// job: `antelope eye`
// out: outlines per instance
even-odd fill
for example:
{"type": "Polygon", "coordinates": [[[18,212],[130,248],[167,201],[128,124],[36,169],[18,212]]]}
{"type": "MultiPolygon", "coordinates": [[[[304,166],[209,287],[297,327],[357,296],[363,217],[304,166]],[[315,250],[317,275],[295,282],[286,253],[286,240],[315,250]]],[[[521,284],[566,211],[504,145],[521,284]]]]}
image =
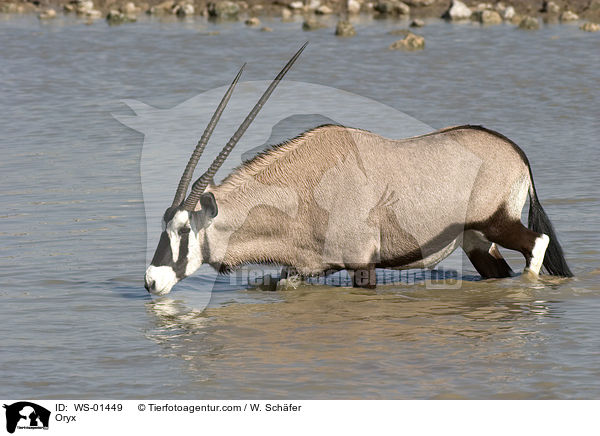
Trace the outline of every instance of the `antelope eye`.
{"type": "Polygon", "coordinates": [[[178,232],[180,235],[183,234],[188,234],[190,232],[190,228],[186,227],[184,227],[180,229],[179,228],[178,232]]]}

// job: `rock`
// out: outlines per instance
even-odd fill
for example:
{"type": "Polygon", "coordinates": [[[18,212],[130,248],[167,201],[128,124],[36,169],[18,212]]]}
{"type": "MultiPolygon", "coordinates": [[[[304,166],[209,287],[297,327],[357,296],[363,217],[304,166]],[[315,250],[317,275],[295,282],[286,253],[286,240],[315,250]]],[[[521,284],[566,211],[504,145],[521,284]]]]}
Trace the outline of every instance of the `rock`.
{"type": "Polygon", "coordinates": [[[410,7],[405,3],[400,1],[395,4],[394,10],[397,15],[409,15],[410,13],[410,7]]]}
{"type": "Polygon", "coordinates": [[[432,5],[437,0],[404,0],[405,3],[411,7],[423,7],[432,5]]]}
{"type": "Polygon", "coordinates": [[[581,31],[582,30],[588,32],[595,32],[600,31],[600,24],[595,23],[591,22],[587,22],[580,26],[581,31]]]}
{"type": "Polygon", "coordinates": [[[172,0],[166,0],[154,6],[147,10],[147,13],[153,15],[170,14],[174,6],[174,1],[172,0]]]}
{"type": "MultiPolygon", "coordinates": [[[[34,12],[36,9],[36,5],[28,2],[24,2],[19,4],[12,3],[8,3],[0,4],[0,12],[5,13],[15,13],[19,14],[28,13],[34,12]]],[[[37,1],[36,4],[40,4],[37,1]]]]}
{"type": "Polygon", "coordinates": [[[103,15],[101,11],[93,9],[86,12],[85,15],[87,17],[90,19],[98,19],[102,17],[103,15]]]}
{"type": "Polygon", "coordinates": [[[463,3],[459,0],[452,0],[451,6],[441,17],[452,20],[461,20],[470,18],[473,12],[463,3]]]}
{"type": "Polygon", "coordinates": [[[322,23],[319,22],[316,18],[312,17],[307,17],[302,26],[302,29],[306,31],[310,31],[319,29],[325,27],[322,23]]]}
{"type": "Polygon", "coordinates": [[[106,21],[111,25],[115,25],[120,24],[126,21],[126,19],[125,14],[117,10],[110,10],[107,15],[106,17],[106,21]]]}
{"type": "Polygon", "coordinates": [[[19,13],[33,13],[38,11],[38,8],[39,4],[38,0],[34,0],[30,3],[28,2],[22,3],[19,7],[19,13]]]}
{"type": "Polygon", "coordinates": [[[321,4],[320,0],[310,0],[307,6],[307,9],[311,11],[314,11],[318,9],[321,5],[321,4]]]}
{"type": "Polygon", "coordinates": [[[493,10],[494,8],[494,6],[490,3],[480,3],[476,6],[475,11],[493,10]]]}
{"type": "Polygon", "coordinates": [[[207,9],[210,16],[214,18],[225,19],[236,19],[240,10],[240,6],[232,1],[226,0],[225,1],[213,2],[208,3],[207,9]]]}
{"type": "Polygon", "coordinates": [[[38,4],[39,6],[38,0],[34,0],[32,3],[26,2],[18,5],[18,12],[21,13],[33,13],[38,11],[38,4]]]}
{"type": "MultiPolygon", "coordinates": [[[[0,4],[0,12],[5,13],[15,13],[19,14],[28,13],[34,12],[36,9],[36,5],[32,3],[24,2],[19,4],[12,3],[8,3],[0,4]]],[[[36,4],[40,4],[37,1],[36,4]]]]}
{"type": "Polygon", "coordinates": [[[191,4],[188,3],[184,4],[178,4],[172,9],[171,13],[181,17],[192,15],[194,14],[195,10],[194,6],[191,4]]]}
{"type": "Polygon", "coordinates": [[[410,7],[405,3],[401,1],[397,0],[378,0],[373,9],[382,15],[410,15],[410,7]]]}
{"type": "Polygon", "coordinates": [[[484,10],[476,13],[478,20],[481,24],[487,25],[491,25],[500,24],[504,21],[501,16],[497,11],[491,10],[484,10]]]}
{"type": "Polygon", "coordinates": [[[595,21],[599,21],[600,19],[600,0],[591,0],[588,5],[585,11],[586,18],[591,19],[595,21]]]}
{"type": "Polygon", "coordinates": [[[245,23],[248,26],[253,26],[255,27],[260,25],[261,23],[259,18],[255,17],[251,17],[246,20],[245,23]]]}
{"type": "Polygon", "coordinates": [[[390,50],[406,50],[411,51],[424,49],[425,45],[425,41],[424,37],[411,33],[409,33],[406,37],[391,44],[389,47],[390,50]]]}
{"type": "Polygon", "coordinates": [[[293,10],[300,10],[304,8],[304,5],[302,1],[294,1],[289,4],[289,8],[293,10]]]}
{"type": "Polygon", "coordinates": [[[329,7],[325,5],[321,5],[323,6],[319,6],[315,11],[316,14],[321,15],[325,15],[332,14],[333,12],[333,10],[329,7]]]}
{"type": "Polygon", "coordinates": [[[354,28],[350,22],[345,20],[339,20],[336,26],[335,34],[336,36],[345,37],[351,37],[356,35],[356,32],[354,28]]]}
{"type": "Polygon", "coordinates": [[[260,4],[256,4],[251,7],[251,10],[254,12],[261,12],[264,8],[264,6],[260,4]]]}
{"type": "Polygon", "coordinates": [[[533,30],[539,29],[540,25],[538,19],[530,16],[525,16],[520,22],[518,26],[520,29],[533,30]]]}
{"type": "Polygon", "coordinates": [[[561,13],[560,18],[561,21],[575,21],[579,19],[579,16],[573,12],[569,10],[566,10],[561,13]]]}
{"type": "Polygon", "coordinates": [[[41,20],[51,19],[56,18],[57,15],[55,10],[53,9],[48,9],[41,12],[38,17],[41,20]]]}
{"type": "Polygon", "coordinates": [[[87,15],[88,12],[94,9],[94,5],[92,1],[90,0],[86,0],[77,2],[76,1],[75,10],[79,15],[87,15]]]}
{"type": "Polygon", "coordinates": [[[184,5],[183,6],[181,10],[185,12],[185,15],[193,15],[195,12],[195,8],[193,4],[189,3],[184,5]]]}
{"type": "Polygon", "coordinates": [[[109,25],[116,25],[128,22],[135,22],[137,17],[125,14],[118,10],[110,10],[106,16],[106,20],[109,25]]]}
{"type": "Polygon", "coordinates": [[[265,26],[260,29],[261,32],[273,32],[273,29],[269,27],[265,26]]]}
{"type": "Polygon", "coordinates": [[[515,10],[513,6],[507,6],[501,13],[502,18],[505,20],[510,21],[515,15],[515,10]]]}
{"type": "Polygon", "coordinates": [[[348,0],[347,3],[347,7],[348,13],[352,14],[356,14],[360,13],[361,5],[357,0],[348,0]]]}
{"type": "Polygon", "coordinates": [[[63,7],[63,11],[67,13],[69,13],[75,11],[75,6],[71,4],[65,4],[63,7]]]}
{"type": "Polygon", "coordinates": [[[281,10],[281,13],[282,21],[285,22],[293,21],[293,16],[292,12],[288,9],[285,8],[281,10]]]}
{"type": "Polygon", "coordinates": [[[128,15],[134,15],[140,12],[140,8],[136,7],[134,3],[132,2],[128,2],[121,8],[121,12],[122,12],[128,15]]]}
{"type": "Polygon", "coordinates": [[[560,12],[560,8],[554,1],[550,0],[544,0],[542,7],[541,12],[553,14],[557,14],[560,12]]]}
{"type": "Polygon", "coordinates": [[[423,27],[425,26],[425,22],[421,19],[415,19],[410,23],[410,27],[417,28],[423,27]]]}

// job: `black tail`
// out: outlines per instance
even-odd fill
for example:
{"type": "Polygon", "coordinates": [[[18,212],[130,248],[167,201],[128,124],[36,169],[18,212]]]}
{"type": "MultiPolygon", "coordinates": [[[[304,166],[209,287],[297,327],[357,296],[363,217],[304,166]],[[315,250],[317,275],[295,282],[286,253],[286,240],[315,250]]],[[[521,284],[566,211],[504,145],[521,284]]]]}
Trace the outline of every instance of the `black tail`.
{"type": "Polygon", "coordinates": [[[543,266],[549,274],[557,276],[570,277],[574,277],[564,257],[563,251],[559,243],[555,232],[549,218],[542,207],[538,199],[533,182],[532,178],[530,193],[530,204],[528,222],[528,228],[536,232],[545,234],[549,236],[550,240],[543,262],[543,266]]]}

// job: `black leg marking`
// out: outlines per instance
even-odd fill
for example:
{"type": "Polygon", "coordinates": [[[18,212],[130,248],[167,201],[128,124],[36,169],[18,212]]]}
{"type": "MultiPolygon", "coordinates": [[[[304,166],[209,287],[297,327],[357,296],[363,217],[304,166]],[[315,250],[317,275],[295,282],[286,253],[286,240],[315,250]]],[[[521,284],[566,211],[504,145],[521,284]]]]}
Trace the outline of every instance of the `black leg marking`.
{"type": "Polygon", "coordinates": [[[509,223],[502,226],[496,226],[483,230],[487,239],[509,249],[521,252],[525,258],[526,262],[526,267],[529,268],[532,257],[532,253],[536,240],[542,235],[533,231],[524,226],[520,221],[509,223]]]}
{"type": "Polygon", "coordinates": [[[491,249],[498,253],[498,257],[488,251],[477,249],[472,250],[466,253],[469,259],[477,271],[484,279],[491,278],[504,278],[512,276],[513,272],[511,268],[500,254],[494,245],[491,249]]]}

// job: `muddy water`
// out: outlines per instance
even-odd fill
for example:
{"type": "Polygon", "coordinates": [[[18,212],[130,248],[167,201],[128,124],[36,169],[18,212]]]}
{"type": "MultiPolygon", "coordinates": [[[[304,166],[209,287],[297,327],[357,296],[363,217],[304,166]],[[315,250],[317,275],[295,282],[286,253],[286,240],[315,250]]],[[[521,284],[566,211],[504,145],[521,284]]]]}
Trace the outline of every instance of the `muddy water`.
{"type": "MultiPolygon", "coordinates": [[[[507,26],[485,28],[432,21],[422,30],[428,46],[420,53],[389,52],[386,47],[397,38],[386,33],[407,23],[363,20],[357,23],[358,36],[347,40],[331,37],[332,28],[302,34],[299,23],[266,22],[275,32],[258,32],[238,23],[213,25],[199,19],[185,22],[144,20],[130,25],[110,28],[101,22],[88,26],[68,18],[40,24],[35,17],[3,16],[0,22],[0,182],[0,317],[2,329],[0,396],[16,398],[241,398],[600,398],[600,268],[598,138],[600,61],[597,54],[600,35],[581,33],[576,25],[548,26],[536,32],[522,32],[507,26]],[[152,301],[142,286],[146,247],[146,224],[139,167],[144,136],[118,123],[111,114],[130,114],[120,101],[130,97],[164,109],[228,82],[242,61],[250,61],[246,80],[266,80],[305,38],[311,41],[310,48],[289,75],[290,79],[345,89],[392,106],[435,128],[464,123],[482,124],[503,132],[524,148],[532,163],[538,193],[554,223],[576,278],[569,280],[543,278],[536,284],[517,278],[481,282],[468,262],[463,264],[457,289],[429,289],[427,280],[406,280],[370,291],[306,285],[280,292],[265,292],[221,278],[214,287],[202,273],[186,281],[167,298],[152,301]],[[186,297],[192,289],[211,304],[201,312],[186,297]]],[[[515,270],[523,267],[520,257],[506,253],[515,270]]]]}

